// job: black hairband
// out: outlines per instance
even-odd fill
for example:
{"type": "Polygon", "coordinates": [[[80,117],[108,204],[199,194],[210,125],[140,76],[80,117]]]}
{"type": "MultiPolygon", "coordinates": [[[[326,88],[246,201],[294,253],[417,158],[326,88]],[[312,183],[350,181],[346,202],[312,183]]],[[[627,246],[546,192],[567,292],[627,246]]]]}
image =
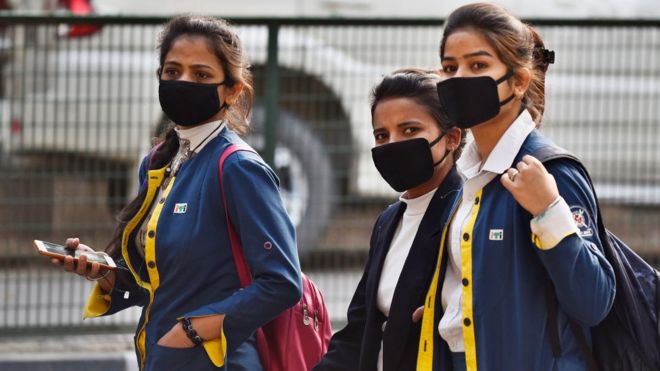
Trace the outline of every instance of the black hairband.
{"type": "Polygon", "coordinates": [[[549,50],[544,48],[536,48],[534,53],[535,55],[535,59],[545,65],[552,64],[555,62],[555,53],[553,50],[549,50]]]}
{"type": "Polygon", "coordinates": [[[542,55],[542,59],[544,63],[550,64],[554,64],[555,60],[555,53],[553,50],[549,50],[544,48],[544,49],[541,50],[542,55]]]}

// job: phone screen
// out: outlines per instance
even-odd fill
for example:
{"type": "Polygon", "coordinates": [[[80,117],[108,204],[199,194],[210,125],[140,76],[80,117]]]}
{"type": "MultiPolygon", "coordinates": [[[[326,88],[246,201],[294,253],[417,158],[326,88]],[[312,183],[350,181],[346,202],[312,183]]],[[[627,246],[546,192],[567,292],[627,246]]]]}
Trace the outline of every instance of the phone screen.
{"type": "Polygon", "coordinates": [[[86,252],[78,250],[74,250],[66,249],[64,246],[44,241],[42,242],[47,251],[56,254],[69,256],[73,256],[74,258],[78,258],[82,255],[86,256],[88,262],[96,262],[107,265],[108,262],[103,255],[86,252]]]}

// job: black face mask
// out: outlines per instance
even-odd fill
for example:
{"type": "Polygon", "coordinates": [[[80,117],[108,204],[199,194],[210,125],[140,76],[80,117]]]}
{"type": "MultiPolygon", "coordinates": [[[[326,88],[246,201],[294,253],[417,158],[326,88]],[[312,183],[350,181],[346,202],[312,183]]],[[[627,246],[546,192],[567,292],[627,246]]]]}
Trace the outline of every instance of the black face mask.
{"type": "Polygon", "coordinates": [[[458,127],[463,129],[467,129],[496,117],[500,111],[500,107],[508,103],[514,98],[513,94],[500,103],[497,86],[514,75],[512,70],[511,70],[501,78],[497,80],[487,76],[475,77],[457,77],[448,79],[438,83],[437,88],[440,101],[447,114],[448,118],[458,127]]]}
{"type": "Polygon", "coordinates": [[[398,192],[402,192],[420,185],[429,180],[433,175],[434,171],[434,167],[443,162],[450,152],[447,150],[441,160],[433,164],[431,148],[433,146],[443,138],[446,133],[442,133],[437,139],[430,143],[425,138],[419,138],[386,144],[372,148],[372,157],[375,165],[381,175],[390,186],[398,192]]]}
{"type": "Polygon", "coordinates": [[[218,87],[226,82],[214,84],[197,83],[185,81],[178,81],[160,80],[159,87],[159,99],[161,107],[165,114],[177,125],[190,127],[198,125],[206,121],[215,115],[222,109],[227,106],[226,103],[221,106],[219,102],[218,87]]]}

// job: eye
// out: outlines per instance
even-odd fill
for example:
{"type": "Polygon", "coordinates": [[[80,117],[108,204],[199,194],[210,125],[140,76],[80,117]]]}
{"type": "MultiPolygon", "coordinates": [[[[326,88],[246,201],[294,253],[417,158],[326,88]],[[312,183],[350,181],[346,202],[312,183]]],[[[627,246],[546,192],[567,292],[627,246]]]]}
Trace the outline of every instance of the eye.
{"type": "Polygon", "coordinates": [[[442,67],[443,72],[448,73],[452,73],[456,72],[457,68],[455,65],[446,65],[442,67]]]}
{"type": "Polygon", "coordinates": [[[377,143],[381,142],[387,139],[388,136],[387,133],[380,132],[374,134],[374,138],[377,143]]]}
{"type": "Polygon", "coordinates": [[[414,134],[419,131],[419,128],[415,127],[406,127],[403,131],[405,135],[410,135],[414,134]]]}
{"type": "Polygon", "coordinates": [[[177,70],[173,68],[168,68],[163,71],[163,76],[164,76],[168,78],[176,78],[176,77],[178,74],[178,70],[177,70]]]}
{"type": "Polygon", "coordinates": [[[473,70],[480,70],[484,69],[488,67],[488,65],[482,62],[474,62],[471,67],[472,67],[473,70]]]}
{"type": "Polygon", "coordinates": [[[207,79],[211,77],[208,73],[202,71],[198,71],[196,74],[196,76],[199,80],[203,80],[207,79]]]}

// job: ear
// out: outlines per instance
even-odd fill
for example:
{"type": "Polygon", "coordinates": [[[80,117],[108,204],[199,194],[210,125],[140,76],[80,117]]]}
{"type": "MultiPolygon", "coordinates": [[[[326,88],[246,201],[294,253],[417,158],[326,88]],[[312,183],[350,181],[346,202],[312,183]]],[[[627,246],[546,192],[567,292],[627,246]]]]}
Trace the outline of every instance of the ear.
{"type": "Polygon", "coordinates": [[[447,142],[447,146],[446,148],[452,151],[456,150],[457,149],[461,142],[462,137],[462,133],[460,129],[456,127],[453,128],[446,131],[447,142]]]}
{"type": "Polygon", "coordinates": [[[516,97],[521,99],[528,90],[531,79],[531,71],[527,68],[517,68],[513,80],[514,93],[516,97]]]}
{"type": "Polygon", "coordinates": [[[226,104],[230,105],[234,105],[237,101],[241,94],[244,86],[239,82],[235,82],[232,87],[227,87],[222,85],[218,88],[223,89],[225,93],[224,95],[226,104]]]}

